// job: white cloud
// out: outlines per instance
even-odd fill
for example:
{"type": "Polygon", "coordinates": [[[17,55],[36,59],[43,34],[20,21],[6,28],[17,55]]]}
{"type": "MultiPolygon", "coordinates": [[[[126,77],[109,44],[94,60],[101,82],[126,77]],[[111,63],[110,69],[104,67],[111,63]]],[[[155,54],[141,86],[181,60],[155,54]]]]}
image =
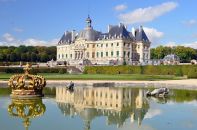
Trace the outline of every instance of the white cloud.
{"type": "Polygon", "coordinates": [[[192,105],[193,106],[197,107],[197,101],[195,100],[188,102],[184,102],[184,104],[192,105]]]}
{"type": "Polygon", "coordinates": [[[193,48],[197,49],[197,41],[192,42],[188,43],[178,43],[170,41],[170,43],[169,41],[166,45],[165,43],[165,46],[171,46],[169,47],[178,46],[184,46],[193,48]]]}
{"type": "Polygon", "coordinates": [[[123,125],[124,126],[117,129],[120,130],[131,130],[129,129],[136,130],[157,130],[151,126],[152,125],[144,124],[143,123],[139,126],[140,125],[136,122],[132,123],[127,122],[123,125]]]}
{"type": "Polygon", "coordinates": [[[13,30],[16,32],[22,32],[25,31],[21,28],[15,27],[13,30]]]}
{"type": "Polygon", "coordinates": [[[2,36],[3,40],[4,41],[0,41],[0,45],[7,46],[17,46],[21,45],[32,46],[54,46],[58,43],[58,39],[53,39],[49,41],[41,40],[33,38],[30,38],[25,40],[21,40],[14,38],[14,36],[8,33],[6,33],[2,36]]]}
{"type": "Polygon", "coordinates": [[[139,23],[143,23],[151,21],[160,16],[166,13],[171,11],[177,7],[178,5],[177,3],[173,2],[167,2],[156,6],[152,6],[145,8],[139,8],[135,10],[124,14],[120,14],[119,17],[119,18],[123,23],[130,24],[139,23]]]}
{"type": "Polygon", "coordinates": [[[153,28],[143,27],[143,28],[149,39],[152,43],[154,45],[158,44],[161,38],[163,37],[164,33],[157,30],[158,29],[153,28]]]}
{"type": "Polygon", "coordinates": [[[2,38],[4,38],[2,39],[6,41],[4,42],[10,42],[15,41],[15,40],[14,36],[10,35],[12,34],[6,33],[4,34],[3,34],[2,38]]]}
{"type": "Polygon", "coordinates": [[[126,9],[127,9],[127,5],[123,4],[121,4],[114,7],[116,8],[113,8],[117,11],[122,11],[126,9]]]}
{"type": "Polygon", "coordinates": [[[144,118],[145,119],[149,118],[149,119],[154,117],[158,115],[161,115],[162,113],[163,112],[159,109],[149,109],[149,110],[146,114],[144,118]]]}
{"type": "Polygon", "coordinates": [[[197,21],[194,19],[190,19],[192,20],[184,21],[183,20],[183,24],[185,24],[185,25],[190,27],[196,25],[197,23],[197,21]]]}
{"type": "Polygon", "coordinates": [[[48,41],[41,40],[30,38],[28,39],[27,39],[21,42],[21,44],[28,46],[53,46],[57,44],[58,43],[58,39],[55,39],[48,41]]]}

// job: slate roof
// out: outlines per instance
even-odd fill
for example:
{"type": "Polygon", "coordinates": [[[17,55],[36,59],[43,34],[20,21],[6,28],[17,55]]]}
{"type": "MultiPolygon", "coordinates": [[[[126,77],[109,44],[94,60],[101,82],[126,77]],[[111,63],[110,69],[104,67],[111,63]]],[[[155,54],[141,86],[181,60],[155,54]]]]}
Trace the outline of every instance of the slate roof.
{"type": "Polygon", "coordinates": [[[135,37],[131,34],[133,33],[128,32],[124,25],[122,24],[121,23],[118,27],[118,25],[114,26],[110,26],[109,32],[108,33],[109,37],[118,37],[118,36],[122,38],[134,39],[133,38],[135,37]]]}
{"type": "Polygon", "coordinates": [[[92,28],[87,28],[83,30],[79,33],[78,37],[84,39],[88,41],[94,41],[98,40],[99,37],[101,33],[97,31],[92,28]]]}
{"type": "Polygon", "coordinates": [[[72,32],[70,32],[66,31],[63,35],[58,43],[58,45],[63,44],[70,44],[72,41],[72,32]]]}
{"type": "Polygon", "coordinates": [[[143,41],[150,42],[145,32],[144,31],[142,26],[140,26],[140,28],[135,30],[135,40],[138,41],[143,41]]]}
{"type": "Polygon", "coordinates": [[[109,29],[107,33],[102,33],[93,29],[91,25],[91,20],[89,16],[88,17],[86,20],[87,25],[85,29],[81,31],[80,31],[78,35],[74,35],[74,38],[72,38],[72,32],[67,31],[61,38],[58,44],[70,44],[74,42],[77,38],[81,38],[88,41],[93,41],[105,39],[113,39],[120,38],[133,40],[137,41],[141,41],[150,42],[147,36],[142,27],[142,26],[138,29],[135,30],[135,34],[129,32],[123,24],[117,25],[109,25],[109,29]]]}

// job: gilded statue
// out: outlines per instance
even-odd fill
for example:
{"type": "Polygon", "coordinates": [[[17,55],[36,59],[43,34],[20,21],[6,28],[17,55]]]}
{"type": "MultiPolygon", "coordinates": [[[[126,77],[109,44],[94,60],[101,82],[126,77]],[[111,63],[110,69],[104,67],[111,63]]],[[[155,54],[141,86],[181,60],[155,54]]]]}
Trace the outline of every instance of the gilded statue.
{"type": "Polygon", "coordinates": [[[11,96],[17,96],[15,97],[22,96],[43,96],[42,91],[43,89],[46,85],[46,81],[44,77],[40,75],[34,75],[30,74],[30,70],[32,69],[30,64],[28,62],[24,68],[24,74],[18,74],[14,75],[10,78],[8,82],[8,86],[12,89],[12,93],[11,96]]]}

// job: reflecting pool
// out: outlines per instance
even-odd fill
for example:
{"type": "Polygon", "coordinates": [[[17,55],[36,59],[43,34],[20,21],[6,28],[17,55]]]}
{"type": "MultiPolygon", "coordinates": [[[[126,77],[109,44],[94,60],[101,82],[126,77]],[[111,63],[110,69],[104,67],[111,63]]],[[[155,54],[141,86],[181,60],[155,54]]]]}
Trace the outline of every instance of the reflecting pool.
{"type": "Polygon", "coordinates": [[[9,95],[10,90],[6,88],[0,88],[0,126],[2,130],[40,130],[38,129],[47,130],[129,130],[131,129],[138,130],[197,130],[197,91],[177,90],[170,90],[170,96],[166,98],[147,98],[145,94],[147,90],[145,89],[122,87],[76,87],[73,91],[69,91],[64,87],[55,87],[51,88],[44,88],[45,98],[23,99],[11,99],[9,95]]]}

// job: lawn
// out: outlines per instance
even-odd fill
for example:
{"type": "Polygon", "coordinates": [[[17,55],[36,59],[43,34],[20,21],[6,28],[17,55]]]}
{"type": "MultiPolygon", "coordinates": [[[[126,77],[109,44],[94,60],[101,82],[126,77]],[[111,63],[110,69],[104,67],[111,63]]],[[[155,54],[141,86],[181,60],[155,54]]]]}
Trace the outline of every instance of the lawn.
{"type": "MultiPolygon", "coordinates": [[[[178,77],[171,75],[154,75],[130,74],[119,74],[115,75],[101,74],[68,74],[50,73],[42,73],[38,75],[42,75],[48,80],[144,80],[148,81],[153,80],[174,80],[183,79],[182,77],[178,77]]],[[[2,73],[0,73],[0,80],[8,80],[12,74],[2,73]]]]}

